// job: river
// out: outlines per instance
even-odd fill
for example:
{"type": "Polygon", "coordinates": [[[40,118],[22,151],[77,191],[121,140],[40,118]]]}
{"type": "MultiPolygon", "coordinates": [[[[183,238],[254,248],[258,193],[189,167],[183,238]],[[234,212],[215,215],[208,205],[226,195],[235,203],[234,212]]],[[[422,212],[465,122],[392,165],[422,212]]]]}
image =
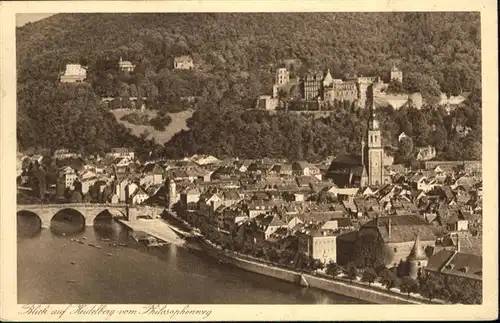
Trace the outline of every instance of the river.
{"type": "Polygon", "coordinates": [[[272,278],[248,272],[232,266],[223,264],[199,251],[172,245],[162,247],[148,248],[129,237],[127,228],[112,220],[97,221],[93,227],[85,227],[83,231],[75,230],[75,226],[62,222],[58,226],[53,225],[58,231],[44,228],[37,232],[33,231],[34,223],[32,219],[20,219],[18,215],[18,238],[17,247],[18,269],[18,303],[71,303],[75,304],[90,303],[114,304],[118,303],[155,304],[312,304],[334,304],[363,303],[358,300],[314,289],[304,288],[272,278]],[[112,242],[126,244],[126,246],[112,246],[112,242]],[[99,245],[101,249],[90,247],[89,243],[99,245]],[[80,239],[82,244],[71,240],[80,239]],[[103,238],[112,240],[104,243],[103,238]]]}

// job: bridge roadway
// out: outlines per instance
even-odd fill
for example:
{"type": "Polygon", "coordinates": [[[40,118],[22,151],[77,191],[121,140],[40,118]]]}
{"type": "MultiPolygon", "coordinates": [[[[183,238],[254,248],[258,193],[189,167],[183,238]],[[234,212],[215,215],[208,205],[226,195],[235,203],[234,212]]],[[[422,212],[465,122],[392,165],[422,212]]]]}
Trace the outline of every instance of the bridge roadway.
{"type": "Polygon", "coordinates": [[[108,211],[116,216],[132,221],[134,221],[140,216],[148,216],[152,218],[156,218],[163,212],[164,208],[160,207],[120,204],[103,204],[81,203],[77,203],[73,204],[37,204],[17,205],[17,213],[23,211],[32,213],[38,216],[41,221],[41,227],[50,227],[50,222],[55,215],[61,211],[66,210],[73,210],[79,213],[84,218],[86,227],[93,225],[95,218],[103,212],[108,211]]]}

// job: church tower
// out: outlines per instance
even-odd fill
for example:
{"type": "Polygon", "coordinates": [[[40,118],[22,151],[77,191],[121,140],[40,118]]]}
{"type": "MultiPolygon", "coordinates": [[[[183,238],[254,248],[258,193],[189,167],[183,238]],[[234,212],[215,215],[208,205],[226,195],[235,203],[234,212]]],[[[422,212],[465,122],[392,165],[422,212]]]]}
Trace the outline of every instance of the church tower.
{"type": "Polygon", "coordinates": [[[372,106],[370,110],[370,115],[368,124],[367,139],[367,150],[368,184],[370,186],[378,186],[382,185],[384,176],[383,171],[383,157],[384,153],[383,151],[381,133],[378,120],[376,119],[375,110],[374,104],[372,99],[372,106]]]}

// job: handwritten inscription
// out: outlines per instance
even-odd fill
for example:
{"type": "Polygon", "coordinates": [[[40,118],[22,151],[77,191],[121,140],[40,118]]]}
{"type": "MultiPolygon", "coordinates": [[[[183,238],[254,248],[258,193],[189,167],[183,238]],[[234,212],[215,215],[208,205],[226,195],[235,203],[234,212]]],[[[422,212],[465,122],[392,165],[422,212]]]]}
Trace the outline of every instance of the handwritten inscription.
{"type": "Polygon", "coordinates": [[[152,304],[141,306],[132,306],[132,308],[123,308],[123,306],[113,305],[96,304],[92,305],[86,304],[54,305],[30,304],[22,305],[22,307],[18,314],[24,315],[39,316],[50,316],[60,318],[67,316],[103,316],[107,318],[119,316],[155,315],[166,317],[170,319],[174,319],[179,316],[187,316],[195,318],[204,319],[208,318],[212,313],[211,309],[195,307],[190,305],[176,306],[168,305],[152,304]]]}

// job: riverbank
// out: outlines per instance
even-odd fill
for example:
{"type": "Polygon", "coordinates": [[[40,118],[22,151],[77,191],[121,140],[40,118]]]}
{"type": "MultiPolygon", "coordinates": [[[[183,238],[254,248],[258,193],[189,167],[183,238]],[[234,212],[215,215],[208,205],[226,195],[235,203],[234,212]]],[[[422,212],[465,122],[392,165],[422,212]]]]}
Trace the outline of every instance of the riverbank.
{"type": "MultiPolygon", "coordinates": [[[[223,249],[201,236],[197,239],[203,251],[209,255],[216,258],[221,262],[226,263],[251,272],[271,277],[294,284],[301,286],[319,289],[368,302],[378,304],[425,304],[430,302],[417,294],[407,295],[393,291],[389,291],[382,286],[375,284],[369,285],[358,280],[351,281],[340,277],[335,278],[318,274],[305,273],[279,267],[277,265],[252,257],[223,249]]],[[[184,220],[173,214],[168,214],[181,222],[192,230],[194,229],[184,220]]],[[[433,300],[431,303],[439,304],[441,301],[433,300]]]]}

